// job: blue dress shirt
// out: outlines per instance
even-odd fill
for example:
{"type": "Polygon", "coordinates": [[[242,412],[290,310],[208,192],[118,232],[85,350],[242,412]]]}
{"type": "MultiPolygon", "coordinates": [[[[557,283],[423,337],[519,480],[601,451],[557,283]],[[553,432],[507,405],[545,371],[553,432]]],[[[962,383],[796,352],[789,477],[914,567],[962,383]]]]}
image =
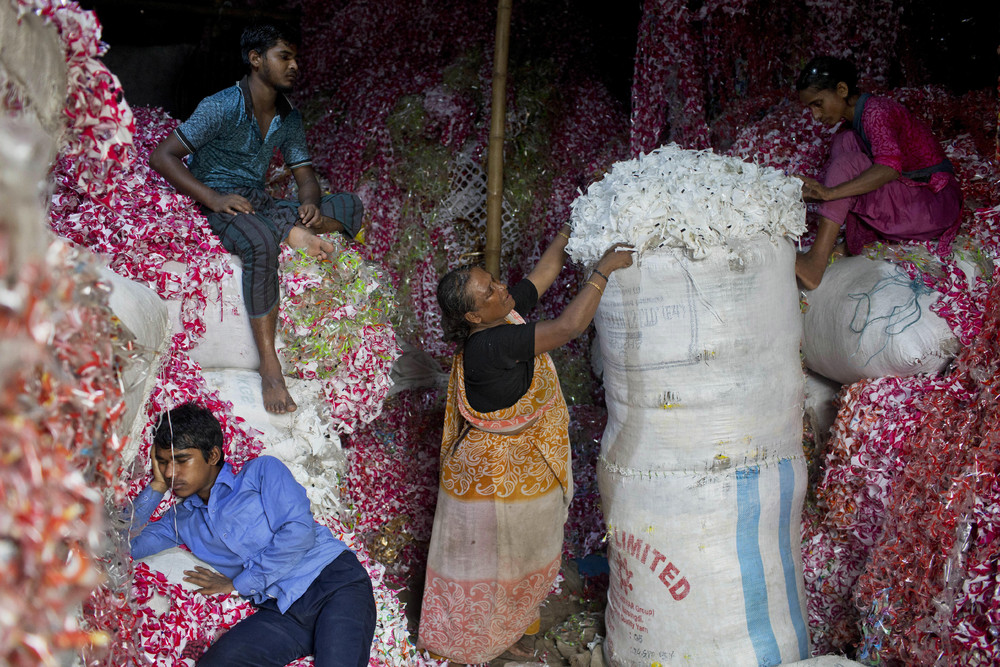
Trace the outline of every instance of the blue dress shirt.
{"type": "Polygon", "coordinates": [[[232,580],[235,590],[258,604],[273,597],[282,613],[301,596],[322,570],[347,548],[328,529],[315,521],[304,489],[280,460],[269,456],[261,456],[246,463],[239,474],[235,474],[228,463],[224,464],[212,488],[208,504],[195,494],[172,506],[159,521],[148,521],[164,495],[146,487],[134,501],[133,532],[141,527],[141,532],[131,540],[132,557],[138,559],[184,543],[195,555],[232,580]]]}

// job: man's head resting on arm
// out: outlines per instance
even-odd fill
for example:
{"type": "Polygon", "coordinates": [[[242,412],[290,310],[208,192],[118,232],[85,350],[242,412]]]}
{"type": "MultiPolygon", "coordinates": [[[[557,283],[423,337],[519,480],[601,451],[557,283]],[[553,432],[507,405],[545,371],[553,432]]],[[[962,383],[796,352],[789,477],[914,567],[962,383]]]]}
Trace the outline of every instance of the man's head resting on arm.
{"type": "Polygon", "coordinates": [[[196,494],[206,501],[224,462],[222,429],[218,421],[210,411],[193,403],[186,403],[161,415],[154,429],[153,438],[153,458],[165,484],[178,498],[186,498],[196,494]]]}

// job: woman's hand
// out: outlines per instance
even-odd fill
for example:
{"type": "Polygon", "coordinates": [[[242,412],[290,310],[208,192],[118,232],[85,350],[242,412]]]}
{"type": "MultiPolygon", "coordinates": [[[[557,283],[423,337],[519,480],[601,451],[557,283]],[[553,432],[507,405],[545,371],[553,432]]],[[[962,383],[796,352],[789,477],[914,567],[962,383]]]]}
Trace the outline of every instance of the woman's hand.
{"type": "Polygon", "coordinates": [[[554,281],[561,271],[568,256],[565,251],[571,232],[569,225],[565,224],[553,239],[542,255],[539,261],[526,277],[535,287],[539,297],[543,295],[554,281]]]}
{"type": "Polygon", "coordinates": [[[821,183],[815,179],[801,174],[795,174],[794,176],[802,181],[802,197],[805,202],[824,202],[832,199],[831,189],[821,183]]]}
{"type": "MultiPolygon", "coordinates": [[[[537,322],[535,329],[535,340],[534,351],[536,355],[553,350],[580,335],[590,325],[607,285],[606,281],[595,272],[585,282],[576,296],[557,318],[537,322]]],[[[620,242],[607,250],[594,268],[606,276],[618,269],[632,265],[634,248],[620,242]]]]}
{"type": "Polygon", "coordinates": [[[873,191],[886,184],[899,178],[901,173],[890,167],[880,164],[874,164],[855,178],[832,187],[828,187],[809,177],[799,174],[794,175],[803,182],[802,191],[803,199],[808,202],[823,202],[858,196],[873,191]]]}
{"type": "Polygon", "coordinates": [[[607,275],[620,268],[624,268],[632,265],[633,259],[634,248],[624,243],[618,243],[607,250],[598,262],[595,268],[603,273],[607,275]]]}

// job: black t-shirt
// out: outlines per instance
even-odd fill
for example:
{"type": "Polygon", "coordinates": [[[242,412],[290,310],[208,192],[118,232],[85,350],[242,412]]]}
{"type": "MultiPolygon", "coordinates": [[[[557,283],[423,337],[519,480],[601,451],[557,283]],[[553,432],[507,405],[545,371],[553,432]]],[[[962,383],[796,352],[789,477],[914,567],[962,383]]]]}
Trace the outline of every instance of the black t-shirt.
{"type": "MultiPolygon", "coordinates": [[[[527,391],[530,386],[534,371],[534,337],[535,321],[521,325],[502,324],[472,334],[467,340],[464,347],[464,366],[466,394],[471,407],[478,412],[490,412],[509,407],[517,402],[527,391]]],[[[538,295],[535,286],[525,278],[509,290],[515,301],[515,310],[522,316],[537,303],[538,295]]]]}

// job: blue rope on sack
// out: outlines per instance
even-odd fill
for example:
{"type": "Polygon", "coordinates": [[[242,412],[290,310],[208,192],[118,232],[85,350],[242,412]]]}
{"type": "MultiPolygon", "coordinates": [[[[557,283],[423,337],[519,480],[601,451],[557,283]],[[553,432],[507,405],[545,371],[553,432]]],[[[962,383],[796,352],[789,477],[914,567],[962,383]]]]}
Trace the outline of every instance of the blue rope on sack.
{"type": "Polygon", "coordinates": [[[861,349],[861,337],[868,328],[878,322],[885,321],[884,329],[885,339],[881,347],[868,358],[864,364],[866,366],[887,347],[890,337],[901,334],[920,320],[922,316],[922,309],[919,302],[921,296],[932,294],[933,289],[925,285],[921,277],[912,279],[897,265],[896,274],[882,279],[867,293],[857,293],[847,295],[857,302],[853,318],[850,324],[850,330],[859,335],[858,345],[855,354],[861,349]],[[895,306],[888,314],[871,318],[871,304],[873,296],[884,289],[893,286],[909,287],[912,294],[909,300],[904,304],[895,306]],[[862,315],[862,307],[864,307],[864,323],[858,328],[859,319],[862,315]]]}

